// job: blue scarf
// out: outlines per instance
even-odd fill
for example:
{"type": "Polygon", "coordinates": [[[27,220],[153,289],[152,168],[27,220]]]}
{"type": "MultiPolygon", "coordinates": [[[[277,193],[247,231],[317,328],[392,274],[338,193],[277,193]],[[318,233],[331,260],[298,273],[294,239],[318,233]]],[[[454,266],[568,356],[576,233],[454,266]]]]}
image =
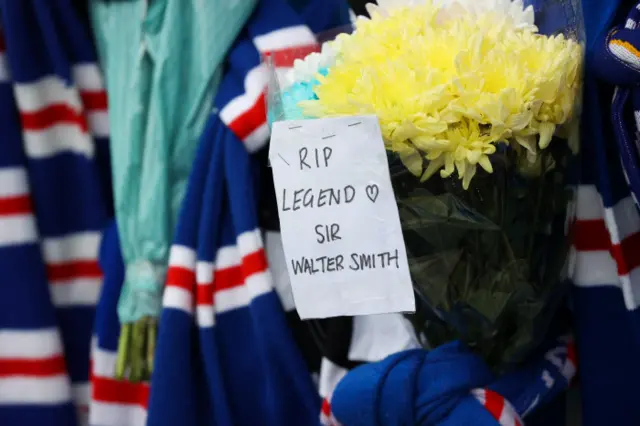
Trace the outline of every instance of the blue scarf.
{"type": "Polygon", "coordinates": [[[460,426],[464,425],[485,426],[522,426],[522,418],[540,406],[546,404],[566,389],[575,372],[575,353],[570,339],[564,338],[551,342],[544,355],[516,371],[496,378],[482,360],[459,342],[451,342],[431,351],[416,349],[395,354],[382,361],[358,367],[346,375],[335,390],[332,401],[333,414],[339,423],[345,426],[460,426]]]}

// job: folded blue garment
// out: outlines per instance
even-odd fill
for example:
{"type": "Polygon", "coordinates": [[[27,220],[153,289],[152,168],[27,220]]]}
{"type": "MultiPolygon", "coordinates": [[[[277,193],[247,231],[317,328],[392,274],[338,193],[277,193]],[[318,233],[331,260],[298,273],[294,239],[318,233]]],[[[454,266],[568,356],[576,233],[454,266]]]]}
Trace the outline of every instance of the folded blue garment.
{"type": "Polygon", "coordinates": [[[416,349],[395,354],[380,362],[364,365],[353,370],[340,382],[333,395],[332,402],[333,416],[344,426],[408,426],[523,425],[521,418],[552,399],[566,389],[575,372],[575,363],[572,339],[562,338],[549,345],[545,355],[516,371],[497,377],[491,372],[482,359],[471,352],[461,342],[451,342],[431,351],[416,349]]]}

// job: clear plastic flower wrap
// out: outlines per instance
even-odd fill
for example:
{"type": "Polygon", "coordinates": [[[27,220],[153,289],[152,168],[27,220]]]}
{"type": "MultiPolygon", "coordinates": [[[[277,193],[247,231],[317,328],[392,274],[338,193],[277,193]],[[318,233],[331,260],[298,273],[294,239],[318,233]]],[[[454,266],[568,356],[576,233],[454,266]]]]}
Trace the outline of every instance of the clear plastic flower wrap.
{"type": "Polygon", "coordinates": [[[274,67],[268,95],[269,121],[351,115],[375,114],[380,120],[414,286],[419,301],[417,314],[409,316],[425,346],[431,347],[459,338],[478,351],[496,369],[523,359],[541,341],[567,289],[575,179],[577,175],[578,132],[583,46],[582,18],[579,0],[542,0],[530,2],[503,0],[379,0],[379,6],[368,7],[371,19],[359,18],[352,32],[339,35],[317,51],[296,61],[286,79],[277,78],[274,67]]]}

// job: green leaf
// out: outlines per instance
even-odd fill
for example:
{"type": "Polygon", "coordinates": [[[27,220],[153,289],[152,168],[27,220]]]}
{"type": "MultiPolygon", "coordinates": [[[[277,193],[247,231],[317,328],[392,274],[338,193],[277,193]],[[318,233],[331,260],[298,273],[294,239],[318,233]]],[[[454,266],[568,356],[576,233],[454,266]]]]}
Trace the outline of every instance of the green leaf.
{"type": "Polygon", "coordinates": [[[409,229],[435,225],[445,225],[453,227],[458,227],[466,229],[484,229],[497,230],[498,228],[496,224],[487,218],[465,204],[455,196],[451,194],[443,194],[441,195],[424,195],[412,196],[398,201],[398,206],[400,211],[403,228],[409,229]]]}
{"type": "Polygon", "coordinates": [[[450,306],[450,295],[451,277],[453,272],[458,266],[461,260],[462,250],[441,252],[435,255],[417,258],[413,258],[410,264],[410,271],[414,281],[415,285],[420,293],[425,296],[433,306],[442,309],[448,310],[450,306]]]}
{"type": "Polygon", "coordinates": [[[477,311],[490,321],[495,323],[505,310],[511,296],[511,293],[507,292],[495,291],[485,288],[480,288],[469,292],[466,297],[466,302],[477,311]]]}

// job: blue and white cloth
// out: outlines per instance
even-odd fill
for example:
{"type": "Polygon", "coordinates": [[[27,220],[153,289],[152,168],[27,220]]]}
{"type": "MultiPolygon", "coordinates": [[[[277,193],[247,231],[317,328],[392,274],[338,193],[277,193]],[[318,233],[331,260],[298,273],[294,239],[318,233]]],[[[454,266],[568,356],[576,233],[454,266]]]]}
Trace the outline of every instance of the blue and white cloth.
{"type": "Polygon", "coordinates": [[[582,146],[582,179],[578,194],[576,230],[573,302],[577,349],[579,355],[583,426],[593,426],[607,424],[631,425],[640,424],[640,396],[636,390],[640,375],[638,360],[640,356],[640,309],[640,217],[637,204],[639,182],[637,138],[639,110],[637,83],[640,79],[638,52],[640,39],[637,30],[639,14],[636,1],[628,0],[607,1],[583,0],[587,38],[587,56],[581,132],[582,146]]]}
{"type": "Polygon", "coordinates": [[[227,425],[318,425],[321,402],[315,385],[287,324],[282,306],[274,288],[257,219],[258,161],[251,154],[266,146],[269,134],[266,118],[265,91],[270,74],[263,62],[263,55],[271,55],[279,68],[291,68],[292,51],[312,51],[318,48],[314,33],[339,25],[345,4],[339,0],[316,0],[297,2],[294,10],[286,0],[261,0],[227,56],[226,72],[221,81],[211,114],[199,144],[170,254],[152,383],[135,384],[113,380],[119,327],[115,311],[124,273],[115,225],[106,233],[101,252],[101,262],[105,271],[105,288],[97,312],[91,424],[97,426],[189,425],[204,424],[227,425]]]}
{"type": "Polygon", "coordinates": [[[82,21],[70,0],[0,1],[3,40],[0,52],[0,103],[2,107],[2,142],[0,146],[0,269],[2,273],[0,311],[0,425],[41,424],[67,426],[86,423],[89,398],[90,344],[95,307],[102,287],[102,275],[97,260],[102,231],[108,216],[108,121],[104,88],[86,23],[82,21]]]}

